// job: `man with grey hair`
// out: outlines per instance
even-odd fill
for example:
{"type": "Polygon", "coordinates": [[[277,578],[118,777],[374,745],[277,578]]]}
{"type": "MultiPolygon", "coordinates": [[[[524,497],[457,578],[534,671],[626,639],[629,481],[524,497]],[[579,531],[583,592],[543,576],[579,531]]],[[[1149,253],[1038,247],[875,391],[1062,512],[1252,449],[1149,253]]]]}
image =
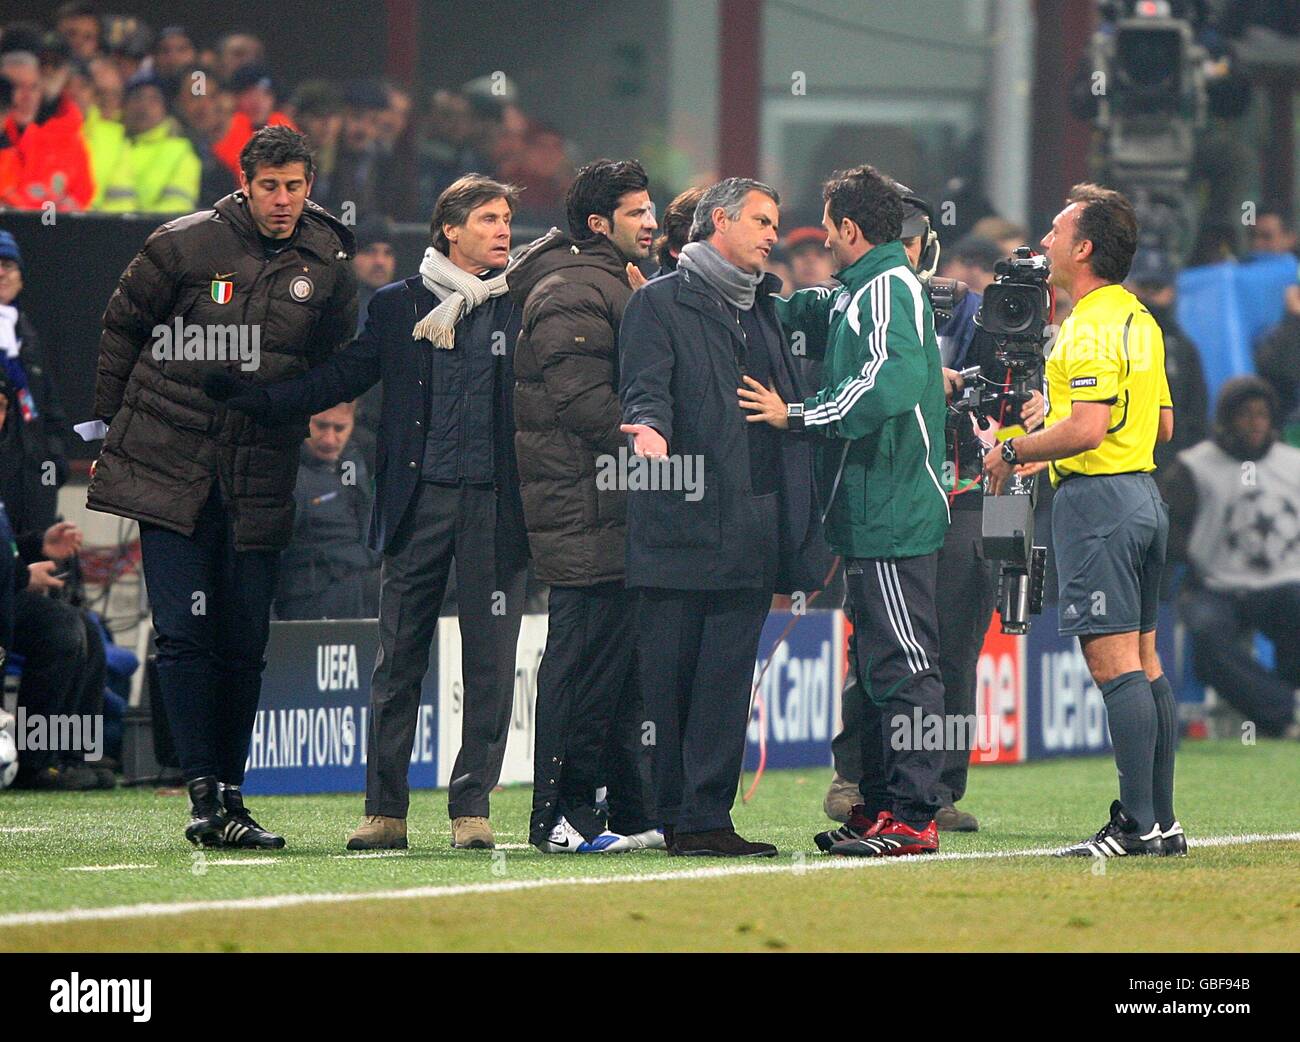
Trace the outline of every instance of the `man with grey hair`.
{"type": "Polygon", "coordinates": [[[660,480],[632,485],[628,499],[627,585],[643,590],[639,624],[643,694],[652,745],[655,794],[669,852],[674,856],[772,857],[777,851],[771,844],[749,842],[735,833],[730,814],[743,759],[755,658],[772,594],[818,589],[829,567],[813,493],[811,444],[802,436],[784,436],[765,423],[747,423],[736,393],[747,376],[793,401],[806,393],[777,319],[773,295],[782,283],[763,269],[777,238],[779,197],[771,187],[749,179],[729,178],[706,190],[695,211],[690,240],[681,251],[677,269],[634,292],[624,313],[619,338],[623,432],[632,436],[635,452],[668,475],[685,473],[688,460],[703,473],[703,495],[660,480]]]}

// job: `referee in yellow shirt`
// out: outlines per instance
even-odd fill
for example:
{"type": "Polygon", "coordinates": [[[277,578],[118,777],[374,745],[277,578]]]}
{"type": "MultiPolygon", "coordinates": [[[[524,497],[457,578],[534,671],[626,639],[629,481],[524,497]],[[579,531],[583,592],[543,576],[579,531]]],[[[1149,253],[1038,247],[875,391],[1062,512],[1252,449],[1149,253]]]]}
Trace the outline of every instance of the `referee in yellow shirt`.
{"type": "Polygon", "coordinates": [[[1172,809],[1176,715],[1173,693],[1156,651],[1157,606],[1168,533],[1168,514],[1152,476],[1154,446],[1173,437],[1173,409],[1164,366],[1164,344],[1159,326],[1137,298],[1123,288],[1137,244],[1137,222],[1131,203],[1116,191],[1085,183],[1074,188],[1041,244],[1052,269],[1050,279],[1077,302],[1062,327],[1046,366],[1048,413],[1044,430],[1008,440],[984,458],[990,489],[996,495],[1015,468],[1026,474],[1048,467],[1056,491],[1052,521],[1059,590],[1060,633],[1078,636],[1092,676],[1103,695],[1119,774],[1120,799],[1112,803],[1110,820],[1094,837],[1058,852],[1058,856],[1114,857],[1135,854],[1186,854],[1186,842],[1172,809]]]}

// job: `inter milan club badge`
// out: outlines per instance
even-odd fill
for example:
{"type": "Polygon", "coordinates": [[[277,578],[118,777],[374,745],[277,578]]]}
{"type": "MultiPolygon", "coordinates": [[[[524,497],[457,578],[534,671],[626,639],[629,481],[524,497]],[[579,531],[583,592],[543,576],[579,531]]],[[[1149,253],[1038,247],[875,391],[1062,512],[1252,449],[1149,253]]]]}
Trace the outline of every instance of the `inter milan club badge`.
{"type": "Polygon", "coordinates": [[[307,300],[311,297],[314,290],[314,286],[312,280],[306,276],[298,276],[291,281],[290,286],[290,292],[294,299],[301,302],[307,300]]]}
{"type": "Polygon", "coordinates": [[[211,283],[211,296],[214,301],[219,304],[224,304],[229,303],[233,295],[233,282],[226,280],[213,280],[211,283]]]}

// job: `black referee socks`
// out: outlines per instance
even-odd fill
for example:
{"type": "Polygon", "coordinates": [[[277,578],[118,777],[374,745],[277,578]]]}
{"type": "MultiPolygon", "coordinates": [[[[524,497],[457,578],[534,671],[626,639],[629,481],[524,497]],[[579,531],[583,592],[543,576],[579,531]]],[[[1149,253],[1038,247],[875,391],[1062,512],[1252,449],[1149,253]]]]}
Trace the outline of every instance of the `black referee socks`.
{"type": "Polygon", "coordinates": [[[1150,683],[1155,702],[1158,729],[1155,750],[1155,760],[1153,784],[1153,803],[1156,821],[1163,831],[1167,831],[1176,820],[1173,803],[1175,754],[1177,745],[1177,712],[1174,694],[1167,676],[1163,674],[1150,683]]]}
{"type": "MultiPolygon", "coordinates": [[[[1139,670],[1123,674],[1100,686],[1107,711],[1109,729],[1119,776],[1120,799],[1126,811],[1138,821],[1140,835],[1147,835],[1152,830],[1156,818],[1153,800],[1153,767],[1156,755],[1158,727],[1156,703],[1151,686],[1144,671],[1139,670]]],[[[1172,779],[1172,750],[1170,759],[1172,779]]]]}

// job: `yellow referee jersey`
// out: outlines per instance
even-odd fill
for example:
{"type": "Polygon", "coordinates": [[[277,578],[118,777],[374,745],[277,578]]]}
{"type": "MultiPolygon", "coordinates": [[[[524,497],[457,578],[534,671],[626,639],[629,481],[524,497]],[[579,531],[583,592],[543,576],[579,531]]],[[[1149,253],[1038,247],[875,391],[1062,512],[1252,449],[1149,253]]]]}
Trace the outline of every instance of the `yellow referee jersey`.
{"type": "Polygon", "coordinates": [[[1157,323],[1140,301],[1120,284],[1110,284],[1086,293],[1063,324],[1046,365],[1048,411],[1044,425],[1048,427],[1070,415],[1074,401],[1109,403],[1112,415],[1106,436],[1098,448],[1050,463],[1053,485],[1069,476],[1131,473],[1155,470],[1153,454],[1157,438],[1160,408],[1173,406],[1165,372],[1163,335],[1157,323]]]}

